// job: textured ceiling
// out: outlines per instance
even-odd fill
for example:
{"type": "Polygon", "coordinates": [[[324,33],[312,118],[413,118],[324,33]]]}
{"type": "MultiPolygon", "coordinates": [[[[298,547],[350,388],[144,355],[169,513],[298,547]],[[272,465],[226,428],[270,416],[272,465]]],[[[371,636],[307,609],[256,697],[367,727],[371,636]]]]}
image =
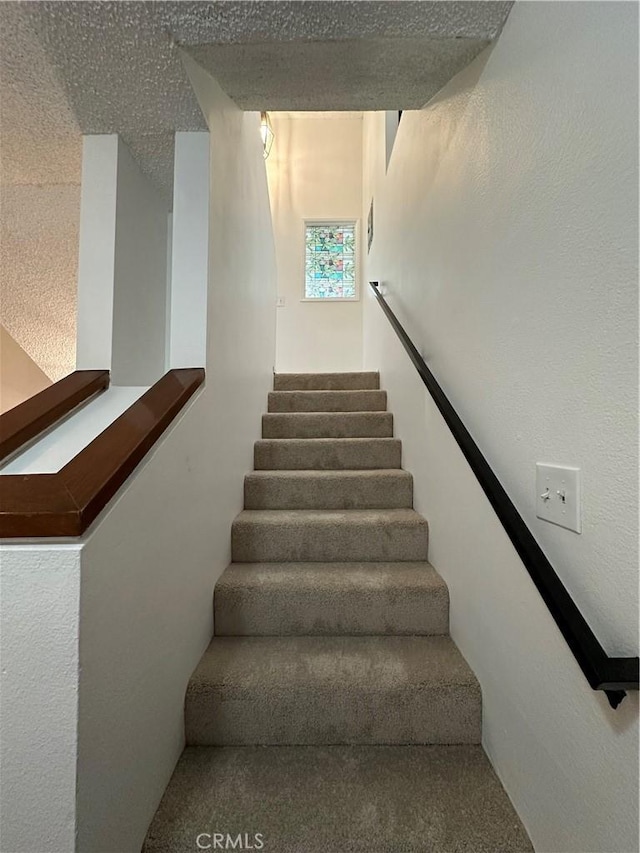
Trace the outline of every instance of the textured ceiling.
{"type": "Polygon", "coordinates": [[[0,2],[0,283],[1,319],[13,336],[53,380],[73,368],[75,337],[75,294],[80,191],[82,134],[119,132],[142,169],[171,203],[174,131],[207,128],[179,57],[184,49],[219,78],[222,85],[242,108],[321,111],[420,107],[502,29],[512,2],[465,2],[379,2],[340,0],[333,2],[189,2],[113,2],[106,0],[0,2]]]}
{"type": "Polygon", "coordinates": [[[488,40],[473,39],[373,38],[327,42],[271,42],[237,45],[209,45],[187,48],[188,53],[213,76],[240,107],[247,110],[384,110],[421,108],[457,73],[465,67],[489,44],[488,40]]]}
{"type": "Polygon", "coordinates": [[[345,40],[383,36],[390,38],[427,37],[495,38],[499,34],[513,2],[472,0],[466,2],[415,0],[377,2],[369,0],[308,0],[302,3],[297,0],[266,0],[266,2],[185,2],[161,3],[167,25],[177,40],[187,44],[256,42],[261,41],[320,40],[345,40]]]}
{"type": "Polygon", "coordinates": [[[48,166],[51,171],[75,169],[79,180],[81,133],[120,133],[146,174],[170,197],[171,191],[174,130],[207,129],[183,68],[176,46],[170,41],[165,22],[154,13],[155,8],[173,4],[126,2],[6,2],[0,4],[0,40],[2,87],[0,114],[3,155],[3,182],[18,180],[18,175],[41,172],[48,166]],[[68,140],[69,158],[65,164],[47,150],[51,138],[68,140]],[[34,54],[39,62],[35,71],[33,61],[34,54]],[[43,125],[41,115],[48,118],[43,125]]]}
{"type": "Polygon", "coordinates": [[[119,132],[144,170],[170,197],[174,130],[204,130],[205,124],[180,62],[178,44],[219,77],[221,84],[242,107],[315,110],[397,108],[422,105],[445,81],[500,32],[512,2],[368,2],[364,0],[332,2],[114,2],[72,2],[0,2],[0,39],[2,90],[0,109],[4,182],[29,182],[44,172],[73,173],[79,178],[79,134],[119,132]]]}

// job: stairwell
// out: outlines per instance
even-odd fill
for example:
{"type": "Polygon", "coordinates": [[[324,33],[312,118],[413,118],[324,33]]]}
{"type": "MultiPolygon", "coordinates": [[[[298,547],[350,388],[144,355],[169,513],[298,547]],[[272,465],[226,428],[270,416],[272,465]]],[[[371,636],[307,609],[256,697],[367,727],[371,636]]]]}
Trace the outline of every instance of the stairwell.
{"type": "Polygon", "coordinates": [[[393,419],[376,373],[276,375],[254,456],[255,470],[245,478],[245,508],[232,525],[232,562],[217,583],[214,596],[215,636],[189,682],[185,704],[186,748],[148,832],[144,853],[173,853],[197,849],[261,849],[283,853],[416,851],[486,853],[533,850],[526,834],[481,747],[481,691],[476,678],[448,634],[448,590],[427,559],[428,525],[412,507],[412,477],[401,468],[401,442],[393,437],[393,419]]]}

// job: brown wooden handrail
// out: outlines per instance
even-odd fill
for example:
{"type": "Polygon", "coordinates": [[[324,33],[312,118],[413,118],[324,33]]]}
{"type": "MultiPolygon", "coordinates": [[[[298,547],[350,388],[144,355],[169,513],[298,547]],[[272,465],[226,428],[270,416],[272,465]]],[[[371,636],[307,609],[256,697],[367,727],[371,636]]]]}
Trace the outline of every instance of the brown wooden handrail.
{"type": "Polygon", "coordinates": [[[0,416],[0,462],[37,437],[95,394],[107,388],[109,384],[109,370],[84,370],[71,373],[0,416]]]}
{"type": "Polygon", "coordinates": [[[0,538],[45,537],[76,537],[82,535],[118,490],[202,383],[205,376],[204,368],[170,370],[119,417],[56,474],[0,475],[0,538]]]}

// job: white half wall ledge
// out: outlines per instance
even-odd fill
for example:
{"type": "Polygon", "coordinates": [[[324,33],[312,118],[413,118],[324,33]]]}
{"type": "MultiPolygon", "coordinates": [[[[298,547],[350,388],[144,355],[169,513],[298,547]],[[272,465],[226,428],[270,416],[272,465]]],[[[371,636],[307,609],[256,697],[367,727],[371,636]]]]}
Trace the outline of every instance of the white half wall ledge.
{"type": "Polygon", "coordinates": [[[48,432],[0,467],[0,476],[12,474],[37,474],[56,473],[69,462],[148,390],[148,386],[125,387],[112,385],[96,397],[92,398],[48,432]]]}

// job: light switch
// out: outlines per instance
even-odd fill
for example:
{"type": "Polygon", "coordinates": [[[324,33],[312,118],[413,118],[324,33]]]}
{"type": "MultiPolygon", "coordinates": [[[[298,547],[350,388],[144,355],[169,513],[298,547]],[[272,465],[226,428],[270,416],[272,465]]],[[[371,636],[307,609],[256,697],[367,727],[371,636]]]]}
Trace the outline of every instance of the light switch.
{"type": "Polygon", "coordinates": [[[285,307],[285,297],[283,296],[277,296],[276,307],[281,308],[285,307]]]}
{"type": "Polygon", "coordinates": [[[536,513],[537,517],[579,533],[581,533],[580,469],[572,467],[549,465],[537,463],[536,468],[536,513]]]}

